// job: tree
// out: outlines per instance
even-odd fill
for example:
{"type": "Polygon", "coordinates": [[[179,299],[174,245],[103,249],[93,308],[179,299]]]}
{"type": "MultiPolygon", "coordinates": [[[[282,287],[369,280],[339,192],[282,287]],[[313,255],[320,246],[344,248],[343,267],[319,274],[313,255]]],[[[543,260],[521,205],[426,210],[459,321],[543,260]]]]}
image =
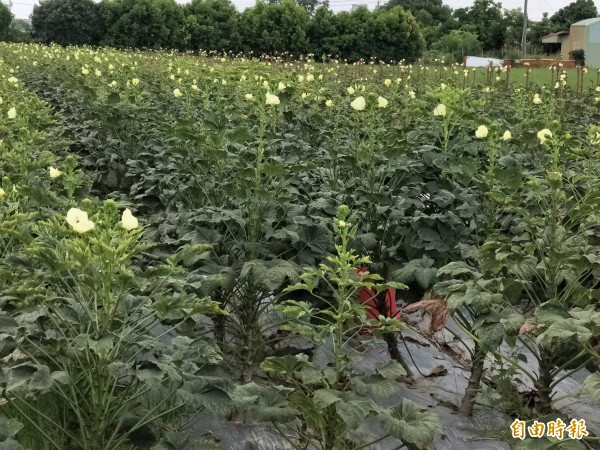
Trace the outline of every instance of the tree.
{"type": "Polygon", "coordinates": [[[307,31],[307,35],[309,43],[310,51],[319,57],[327,57],[327,55],[338,56],[339,50],[336,45],[335,39],[337,31],[337,17],[329,7],[325,6],[321,6],[316,11],[309,24],[307,31]]]}
{"type": "Polygon", "coordinates": [[[452,9],[440,0],[391,0],[383,7],[388,8],[399,6],[412,13],[418,24],[427,47],[430,48],[432,43],[436,41],[451,30],[457,27],[452,15],[452,9]]]}
{"type": "Polygon", "coordinates": [[[365,7],[357,8],[350,12],[346,11],[335,14],[328,8],[322,7],[317,10],[308,29],[308,33],[311,49],[317,56],[330,55],[352,62],[373,57],[389,61],[405,59],[413,61],[423,54],[424,42],[420,32],[420,28],[412,14],[398,6],[390,8],[379,8],[372,12],[365,7]]]}
{"type": "Polygon", "coordinates": [[[298,4],[306,10],[311,16],[314,14],[318,7],[323,6],[329,6],[329,1],[327,0],[323,1],[323,2],[319,0],[296,0],[298,4]]]}
{"type": "Polygon", "coordinates": [[[5,6],[3,2],[0,6],[0,39],[4,40],[8,38],[10,34],[10,26],[13,19],[13,15],[6,5],[5,6]]]}
{"type": "MultiPolygon", "coordinates": [[[[317,9],[324,6],[329,8],[329,0],[295,0],[296,3],[307,11],[312,18],[317,9]]],[[[282,0],[266,0],[267,4],[271,5],[272,4],[280,4],[282,0]]]]}
{"type": "Polygon", "coordinates": [[[98,5],[91,0],[42,0],[39,5],[34,6],[32,17],[32,33],[35,40],[39,42],[46,43],[54,42],[63,45],[97,45],[103,36],[103,26],[99,14],[98,5]]]}
{"type": "Polygon", "coordinates": [[[424,48],[424,41],[421,35],[419,27],[415,19],[410,12],[405,11],[402,7],[398,6],[390,9],[377,8],[372,14],[369,21],[368,34],[371,45],[371,50],[374,56],[387,61],[393,60],[398,61],[404,59],[412,63],[422,55],[424,48]]]}
{"type": "Polygon", "coordinates": [[[452,20],[452,9],[448,6],[443,4],[442,0],[391,0],[384,6],[387,8],[392,8],[396,6],[400,6],[405,10],[411,12],[420,25],[435,26],[449,22],[452,20]]]}
{"type": "Polygon", "coordinates": [[[23,19],[13,19],[10,25],[9,35],[6,39],[12,42],[25,42],[29,43],[32,39],[32,28],[31,24],[27,21],[23,19]]]}
{"type": "Polygon", "coordinates": [[[187,48],[194,50],[204,49],[205,50],[238,50],[240,43],[238,28],[239,26],[239,16],[233,4],[228,0],[192,0],[192,2],[184,6],[184,40],[187,48]]]}
{"type": "Polygon", "coordinates": [[[330,45],[337,50],[337,52],[341,58],[352,62],[364,58],[368,58],[376,54],[371,49],[372,38],[368,35],[369,31],[369,20],[372,13],[365,7],[359,7],[350,12],[344,11],[337,13],[335,17],[336,30],[329,41],[330,45]]]}
{"type": "Polygon", "coordinates": [[[182,7],[173,0],[103,0],[100,4],[100,10],[106,29],[106,33],[103,42],[108,45],[119,47],[150,48],[183,48],[185,45],[183,37],[184,25],[184,16],[182,7]]]}
{"type": "Polygon", "coordinates": [[[278,4],[267,4],[259,0],[255,7],[246,9],[241,16],[240,27],[244,50],[253,51],[258,54],[263,53],[273,54],[277,52],[282,53],[288,51],[296,55],[306,52],[308,48],[307,32],[309,21],[309,16],[306,10],[291,0],[284,0],[278,4]]]}
{"type": "Polygon", "coordinates": [[[539,21],[531,23],[529,29],[528,35],[529,41],[533,44],[540,44],[542,37],[547,35],[555,31],[555,24],[548,18],[548,13],[544,13],[543,18],[539,21]]]}
{"type": "Polygon", "coordinates": [[[463,62],[464,56],[481,54],[483,50],[483,46],[476,34],[462,30],[454,30],[444,36],[432,45],[432,49],[440,52],[446,55],[452,55],[456,62],[463,62]]]}
{"type": "Polygon", "coordinates": [[[27,20],[14,18],[11,24],[11,28],[18,31],[27,33],[31,33],[32,31],[32,25],[27,20]]]}
{"type": "Polygon", "coordinates": [[[501,3],[490,0],[475,0],[473,6],[466,8],[461,8],[454,10],[453,16],[460,25],[460,29],[477,34],[478,38],[482,42],[484,50],[497,50],[502,48],[505,42],[506,28],[501,3]]]}
{"type": "Polygon", "coordinates": [[[559,9],[554,15],[550,17],[550,21],[553,22],[555,30],[564,29],[569,29],[572,24],[585,19],[593,18],[598,16],[598,11],[593,0],[576,0],[563,8],[559,9]]]}
{"type": "Polygon", "coordinates": [[[523,27],[523,12],[521,8],[517,8],[504,11],[504,20],[506,28],[505,41],[504,43],[506,47],[516,48],[521,46],[523,27]]]}

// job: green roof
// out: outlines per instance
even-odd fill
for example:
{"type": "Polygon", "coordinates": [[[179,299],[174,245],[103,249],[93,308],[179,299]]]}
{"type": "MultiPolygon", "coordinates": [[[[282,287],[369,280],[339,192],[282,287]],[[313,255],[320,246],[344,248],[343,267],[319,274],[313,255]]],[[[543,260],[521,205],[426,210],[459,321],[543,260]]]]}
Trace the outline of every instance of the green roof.
{"type": "Polygon", "coordinates": [[[597,18],[592,18],[583,20],[575,23],[570,26],[589,26],[598,23],[600,23],[600,17],[595,17],[597,18]]]}

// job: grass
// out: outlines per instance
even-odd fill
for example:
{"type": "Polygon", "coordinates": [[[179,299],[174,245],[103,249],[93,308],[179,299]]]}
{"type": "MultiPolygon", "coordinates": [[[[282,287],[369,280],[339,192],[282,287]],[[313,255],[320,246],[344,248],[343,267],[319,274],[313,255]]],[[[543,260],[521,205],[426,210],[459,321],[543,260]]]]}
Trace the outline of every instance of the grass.
{"type": "MultiPolygon", "coordinates": [[[[559,76],[556,71],[554,72],[547,68],[532,68],[529,77],[529,81],[531,85],[542,86],[549,88],[553,88],[559,76]]],[[[598,72],[594,69],[590,69],[584,74],[583,87],[584,92],[589,90],[593,90],[600,84],[598,72]]],[[[509,83],[515,86],[525,86],[526,76],[526,68],[514,68],[510,70],[509,83]]],[[[479,84],[483,85],[488,83],[488,79],[487,68],[476,68],[474,75],[470,72],[469,84],[479,84]]],[[[573,89],[577,89],[577,69],[566,69],[567,79],[567,85],[573,89]]],[[[501,79],[500,82],[505,82],[507,75],[501,72],[493,75],[494,80],[498,75],[501,79]]],[[[462,72],[458,74],[457,79],[462,76],[462,72]]],[[[472,73],[472,68],[468,70],[472,73]]]]}
{"type": "MultiPolygon", "coordinates": [[[[535,85],[551,87],[552,80],[556,81],[557,75],[555,71],[553,79],[552,77],[552,71],[547,68],[535,68],[531,69],[530,78],[530,82],[535,85]]],[[[594,89],[598,84],[598,75],[596,70],[590,69],[584,76],[584,91],[588,89],[594,89]]],[[[511,83],[517,83],[524,84],[526,69],[524,68],[511,69],[510,79],[511,83]]],[[[576,88],[577,78],[577,69],[566,69],[567,75],[567,83],[572,88],[576,88]]]]}

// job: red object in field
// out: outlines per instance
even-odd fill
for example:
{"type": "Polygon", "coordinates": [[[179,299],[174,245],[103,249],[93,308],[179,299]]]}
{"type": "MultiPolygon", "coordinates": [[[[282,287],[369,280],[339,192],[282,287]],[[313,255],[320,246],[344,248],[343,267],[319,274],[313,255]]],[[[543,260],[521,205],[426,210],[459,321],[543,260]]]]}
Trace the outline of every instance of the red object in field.
{"type": "MultiPolygon", "coordinates": [[[[401,314],[398,311],[395,296],[395,289],[390,289],[386,292],[385,299],[385,305],[380,305],[376,297],[376,293],[374,289],[361,288],[359,294],[359,302],[364,305],[368,305],[367,314],[370,319],[376,319],[381,315],[385,317],[389,317],[399,319],[401,314]]],[[[368,271],[366,268],[356,268],[355,272],[360,275],[368,271]]]]}

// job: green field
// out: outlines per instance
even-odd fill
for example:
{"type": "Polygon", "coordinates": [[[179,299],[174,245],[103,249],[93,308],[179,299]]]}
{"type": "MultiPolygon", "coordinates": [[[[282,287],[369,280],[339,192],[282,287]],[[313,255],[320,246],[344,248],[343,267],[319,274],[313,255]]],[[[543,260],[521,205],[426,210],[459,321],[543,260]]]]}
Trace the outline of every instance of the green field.
{"type": "Polygon", "coordinates": [[[0,52],[0,448],[39,450],[318,449],[322,450],[468,448],[481,448],[556,448],[558,436],[535,436],[525,427],[561,417],[568,449],[585,449],[581,419],[591,434],[600,435],[600,110],[595,98],[596,71],[586,73],[583,92],[575,89],[576,71],[567,71],[568,86],[549,90],[550,70],[536,69],[526,90],[522,68],[489,80],[485,69],[464,72],[461,67],[318,64],[308,60],[277,62],[171,53],[1,43],[0,52]]]}

